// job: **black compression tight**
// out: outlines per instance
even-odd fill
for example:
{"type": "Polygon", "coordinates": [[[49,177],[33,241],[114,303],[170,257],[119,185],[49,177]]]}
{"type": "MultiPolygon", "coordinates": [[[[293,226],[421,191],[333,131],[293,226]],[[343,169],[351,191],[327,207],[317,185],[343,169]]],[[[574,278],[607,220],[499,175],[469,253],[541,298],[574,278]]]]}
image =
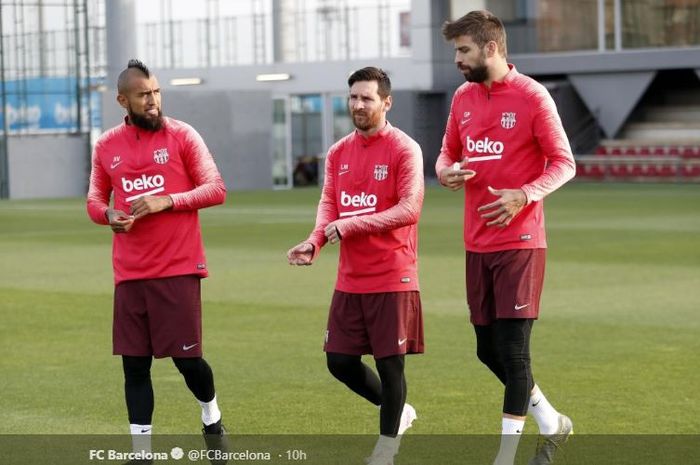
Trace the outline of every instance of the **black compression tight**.
{"type": "Polygon", "coordinates": [[[530,362],[530,336],[534,320],[530,319],[500,319],[487,326],[475,326],[477,345],[477,356],[499,379],[505,386],[503,412],[514,416],[526,416],[528,408],[528,402],[534,383],[530,362]]]}
{"type": "Polygon", "coordinates": [[[207,362],[202,357],[196,358],[172,358],[173,362],[183,376],[188,387],[197,399],[202,402],[209,402],[214,399],[215,391],[213,373],[207,362]]]}
{"type": "Polygon", "coordinates": [[[152,421],[152,417],[154,406],[154,400],[153,391],[150,374],[152,359],[150,356],[143,357],[137,356],[122,356],[123,369],[125,378],[125,395],[128,415],[130,424],[150,425],[152,421]]]}
{"type": "Polygon", "coordinates": [[[376,405],[381,406],[380,413],[380,434],[390,436],[396,436],[407,392],[404,370],[404,355],[392,356],[375,360],[379,377],[362,361],[360,356],[332,353],[327,353],[327,366],[333,376],[345,384],[354,392],[376,405]]]}
{"type": "MultiPolygon", "coordinates": [[[[128,414],[130,423],[144,425],[151,424],[154,407],[154,398],[150,372],[153,357],[147,356],[122,356],[123,367],[125,378],[125,394],[128,414]]],[[[183,376],[188,387],[197,399],[203,402],[210,402],[214,397],[215,391],[212,370],[205,360],[201,358],[172,358],[175,365],[183,376]]]]}

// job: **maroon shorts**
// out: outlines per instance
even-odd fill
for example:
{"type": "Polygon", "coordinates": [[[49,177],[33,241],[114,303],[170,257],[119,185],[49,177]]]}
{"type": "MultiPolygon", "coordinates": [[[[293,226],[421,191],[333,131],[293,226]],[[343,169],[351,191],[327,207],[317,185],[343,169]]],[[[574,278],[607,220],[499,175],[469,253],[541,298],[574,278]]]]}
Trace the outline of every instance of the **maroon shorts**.
{"type": "Polygon", "coordinates": [[[113,353],[117,355],[191,358],[202,357],[200,277],[195,275],[186,275],[166,278],[124,281],[116,285],[114,299],[113,332],[113,353]]]}
{"type": "Polygon", "coordinates": [[[347,293],[337,290],[333,293],[325,339],[324,350],[328,352],[355,355],[371,354],[377,359],[400,354],[424,353],[422,313],[420,295],[419,291],[410,291],[363,294],[347,293]]]}
{"type": "Polygon", "coordinates": [[[522,318],[537,319],[539,315],[539,304],[543,286],[546,255],[546,249],[518,249],[487,253],[468,252],[466,260],[466,277],[467,301],[470,312],[470,322],[475,325],[489,325],[496,319],[522,318]]]}

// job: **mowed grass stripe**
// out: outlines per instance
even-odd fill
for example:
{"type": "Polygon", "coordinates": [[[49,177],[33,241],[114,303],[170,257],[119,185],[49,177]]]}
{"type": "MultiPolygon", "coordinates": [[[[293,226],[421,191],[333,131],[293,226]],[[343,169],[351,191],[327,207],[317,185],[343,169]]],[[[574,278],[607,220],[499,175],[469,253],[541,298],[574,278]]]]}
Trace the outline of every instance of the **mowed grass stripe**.
{"type": "MultiPolygon", "coordinates": [[[[532,342],[534,375],[554,404],[575,419],[577,433],[657,434],[700,433],[700,420],[693,414],[700,362],[697,303],[700,298],[700,211],[698,186],[577,184],[566,187],[545,201],[550,247],[541,321],[537,322],[532,342]]],[[[307,236],[314,222],[318,188],[289,191],[231,193],[226,205],[201,212],[211,277],[204,281],[204,326],[206,358],[214,366],[218,394],[230,429],[235,433],[375,433],[378,410],[350,393],[327,373],[321,348],[330,297],[336,273],[337,248],[327,246],[315,266],[299,269],[286,265],[285,250],[307,236]]],[[[126,433],[120,359],[111,355],[111,238],[108,230],[89,223],[82,199],[0,201],[0,318],[0,348],[3,352],[0,405],[4,414],[0,433],[126,433]]],[[[408,359],[409,397],[421,416],[413,431],[426,434],[498,433],[503,389],[475,357],[474,338],[464,298],[464,254],[462,250],[462,194],[429,187],[420,228],[420,274],[425,316],[427,354],[408,359]]],[[[199,409],[170,360],[155,361],[153,375],[156,398],[155,426],[158,433],[197,433],[199,409]]],[[[534,422],[529,420],[526,432],[534,432],[534,422]]]]}

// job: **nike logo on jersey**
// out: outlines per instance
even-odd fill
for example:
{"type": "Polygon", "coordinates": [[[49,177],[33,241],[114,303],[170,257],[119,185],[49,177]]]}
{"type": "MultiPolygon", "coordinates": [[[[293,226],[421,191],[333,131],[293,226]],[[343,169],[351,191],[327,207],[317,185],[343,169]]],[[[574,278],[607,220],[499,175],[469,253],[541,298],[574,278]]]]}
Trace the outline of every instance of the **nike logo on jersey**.
{"type": "Polygon", "coordinates": [[[110,166],[110,169],[114,169],[122,163],[122,162],[119,155],[115,155],[113,158],[113,160],[110,166]]]}
{"type": "Polygon", "coordinates": [[[521,305],[517,305],[517,303],[514,307],[515,311],[520,310],[529,306],[529,304],[521,305]]]}
{"type": "Polygon", "coordinates": [[[194,347],[198,345],[198,343],[195,343],[191,345],[187,345],[183,344],[182,349],[184,351],[188,351],[194,347]]]}
{"type": "Polygon", "coordinates": [[[348,173],[350,171],[348,170],[344,171],[341,171],[337,174],[340,176],[341,176],[348,173]]]}
{"type": "Polygon", "coordinates": [[[404,344],[407,340],[407,338],[402,338],[404,339],[399,339],[398,341],[398,345],[400,346],[404,344]]]}

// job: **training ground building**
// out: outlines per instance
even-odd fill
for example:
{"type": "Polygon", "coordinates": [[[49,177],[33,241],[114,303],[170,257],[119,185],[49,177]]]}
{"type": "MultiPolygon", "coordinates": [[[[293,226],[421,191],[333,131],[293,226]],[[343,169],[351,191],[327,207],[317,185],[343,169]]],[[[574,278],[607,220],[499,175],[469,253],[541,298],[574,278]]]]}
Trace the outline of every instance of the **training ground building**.
{"type": "Polygon", "coordinates": [[[98,118],[84,117],[81,125],[91,124],[90,131],[51,133],[27,130],[6,132],[4,161],[6,196],[18,198],[84,195],[89,169],[89,145],[100,131],[119,123],[124,113],[115,100],[116,77],[131,57],[139,57],[159,76],[165,114],[188,122],[201,133],[217,161],[229,189],[281,189],[320,183],[324,154],[330,145],[353,129],[346,108],[347,78],[353,70],[370,65],[382,67],[392,79],[394,105],[387,118],[418,141],[425,156],[425,175],[432,178],[452,94],[464,79],[453,63],[453,46],[442,39],[441,24],[474,9],[489,9],[503,19],[507,29],[509,59],[518,69],[543,83],[554,97],[577,159],[579,179],[651,180],[697,182],[700,178],[700,0],[251,0],[234,2],[211,0],[140,2],[132,0],[112,0],[85,4],[88,25],[103,41],[90,42],[93,74],[82,75],[93,101],[87,108],[99,112],[98,118]],[[37,165],[48,174],[35,180],[37,165]]]}

